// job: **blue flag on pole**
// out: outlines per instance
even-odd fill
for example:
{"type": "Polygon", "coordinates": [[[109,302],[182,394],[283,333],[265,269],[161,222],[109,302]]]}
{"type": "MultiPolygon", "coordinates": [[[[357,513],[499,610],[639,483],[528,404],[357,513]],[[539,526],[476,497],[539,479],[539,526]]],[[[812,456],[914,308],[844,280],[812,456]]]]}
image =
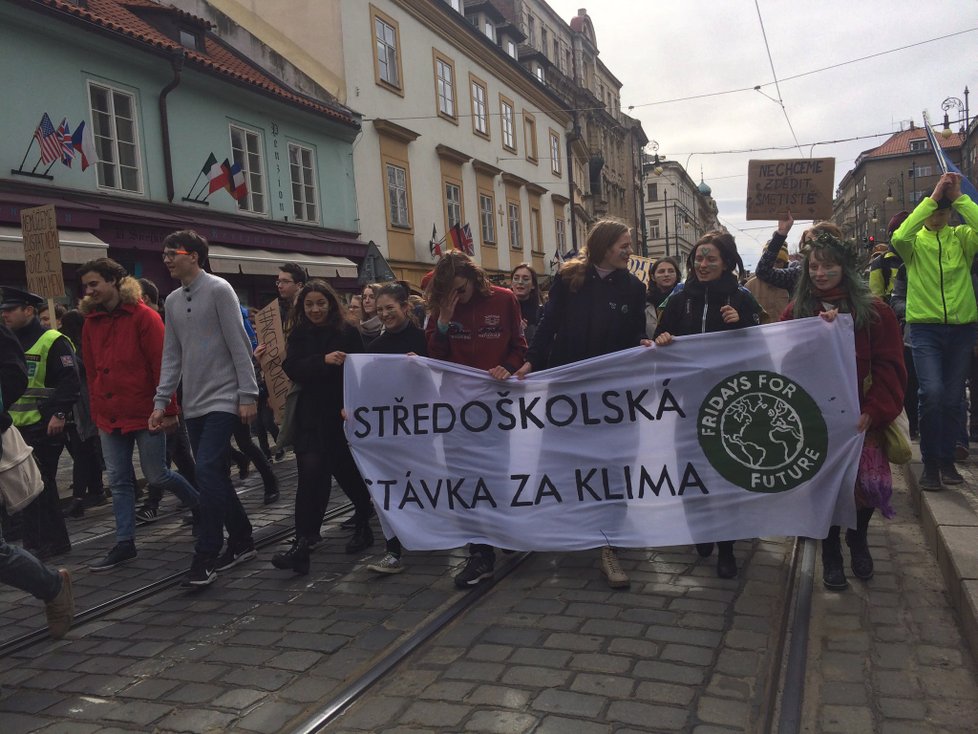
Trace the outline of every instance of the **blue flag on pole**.
{"type": "Polygon", "coordinates": [[[944,151],[933,129],[925,111],[924,116],[925,128],[929,142],[936,155],[939,167],[944,172],[951,172],[956,173],[962,176],[961,189],[962,193],[968,195],[974,202],[978,203],[978,189],[967,179],[944,151]]]}

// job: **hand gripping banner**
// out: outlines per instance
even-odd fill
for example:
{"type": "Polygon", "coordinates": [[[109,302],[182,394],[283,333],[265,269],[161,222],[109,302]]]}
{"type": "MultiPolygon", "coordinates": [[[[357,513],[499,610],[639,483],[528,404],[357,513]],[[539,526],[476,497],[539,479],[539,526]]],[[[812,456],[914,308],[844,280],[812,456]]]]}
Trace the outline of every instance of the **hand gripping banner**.
{"type": "Polygon", "coordinates": [[[513,550],[568,551],[604,546],[651,547],[767,536],[824,537],[832,524],[854,527],[854,483],[864,435],[855,430],[859,417],[852,319],[841,314],[833,324],[816,317],[727,332],[678,338],[670,346],[632,349],[529,375],[525,381],[496,381],[481,371],[429,359],[395,355],[350,355],[345,363],[346,434],[387,533],[396,535],[409,550],[447,549],[475,541],[513,550]]]}

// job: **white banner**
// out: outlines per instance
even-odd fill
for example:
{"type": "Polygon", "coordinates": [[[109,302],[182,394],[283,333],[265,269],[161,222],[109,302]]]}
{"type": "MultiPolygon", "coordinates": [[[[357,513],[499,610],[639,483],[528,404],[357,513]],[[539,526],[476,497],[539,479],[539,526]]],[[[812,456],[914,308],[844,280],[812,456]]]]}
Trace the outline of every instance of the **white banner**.
{"type": "Polygon", "coordinates": [[[368,485],[386,535],[396,534],[408,550],[445,549],[476,542],[514,550],[579,550],[601,546],[652,547],[766,536],[825,536],[830,525],[855,526],[854,485],[863,436],[855,430],[859,416],[852,320],[842,315],[832,325],[817,317],[727,332],[678,338],[668,347],[636,348],[499,383],[477,370],[424,358],[395,355],[350,355],[345,362],[346,432],[358,465],[368,485]]]}

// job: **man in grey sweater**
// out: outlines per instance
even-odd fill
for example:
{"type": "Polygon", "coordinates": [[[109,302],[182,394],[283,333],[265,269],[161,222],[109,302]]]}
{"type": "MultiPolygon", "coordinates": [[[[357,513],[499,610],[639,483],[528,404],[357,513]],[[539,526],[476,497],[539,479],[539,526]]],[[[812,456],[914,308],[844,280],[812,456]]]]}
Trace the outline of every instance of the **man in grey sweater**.
{"type": "Polygon", "coordinates": [[[165,301],[165,333],[160,380],[149,422],[150,431],[175,429],[175,417],[164,416],[164,411],[182,378],[182,407],[196,462],[196,473],[200,496],[200,530],[189,575],[183,585],[198,587],[212,583],[219,572],[256,557],[251,524],[230,480],[230,440],[236,421],[249,423],[255,419],[258,390],[252,362],[251,345],[244,328],[238,298],[228,282],[205,271],[208,254],[208,241],[191,229],[171,233],[163,242],[163,260],[171,275],[181,281],[181,287],[171,293],[165,301]],[[228,529],[227,546],[222,554],[224,526],[228,529]]]}

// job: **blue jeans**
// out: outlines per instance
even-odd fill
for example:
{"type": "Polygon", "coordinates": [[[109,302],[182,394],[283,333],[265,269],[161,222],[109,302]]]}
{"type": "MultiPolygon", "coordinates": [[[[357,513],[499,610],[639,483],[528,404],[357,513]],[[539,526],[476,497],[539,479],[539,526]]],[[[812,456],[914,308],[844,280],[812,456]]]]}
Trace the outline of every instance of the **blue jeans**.
{"type": "Polygon", "coordinates": [[[62,581],[58,572],[47,566],[26,550],[6,543],[0,529],[0,582],[24,591],[45,602],[51,601],[60,593],[62,581]]]}
{"type": "Polygon", "coordinates": [[[954,444],[964,431],[962,408],[966,379],[970,370],[972,350],[975,344],[975,325],[915,324],[909,325],[914,365],[919,383],[919,433],[922,459],[927,465],[954,461],[954,444]]]}
{"type": "Polygon", "coordinates": [[[193,507],[198,505],[198,492],[179,474],[169,469],[166,464],[166,440],[163,432],[153,433],[148,430],[142,430],[126,433],[107,432],[100,430],[101,445],[112,494],[112,501],[116,524],[116,542],[134,541],[135,537],[135,488],[132,483],[134,474],[132,460],[134,446],[138,447],[142,471],[148,482],[172,492],[183,502],[193,507]]]}
{"type": "Polygon", "coordinates": [[[252,526],[231,482],[230,475],[230,441],[235,425],[240,419],[238,415],[224,412],[214,412],[185,420],[196,462],[196,479],[200,494],[200,510],[199,533],[196,549],[198,556],[217,557],[223,545],[223,526],[228,528],[228,546],[239,550],[252,542],[252,526]]]}

